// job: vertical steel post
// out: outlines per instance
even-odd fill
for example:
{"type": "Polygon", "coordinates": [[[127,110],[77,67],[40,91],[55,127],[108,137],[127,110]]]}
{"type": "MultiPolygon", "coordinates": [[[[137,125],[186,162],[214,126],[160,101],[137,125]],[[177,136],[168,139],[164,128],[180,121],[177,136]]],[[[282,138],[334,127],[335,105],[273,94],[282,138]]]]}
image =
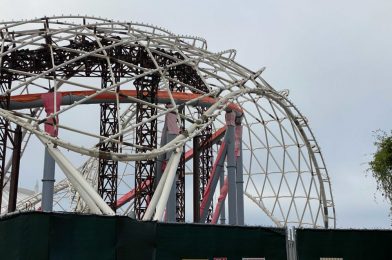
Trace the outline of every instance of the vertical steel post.
{"type": "Polygon", "coordinates": [[[22,143],[22,132],[21,128],[18,124],[15,129],[14,138],[14,147],[12,157],[12,169],[10,179],[9,199],[8,208],[8,212],[12,212],[16,210],[17,195],[18,189],[19,170],[20,164],[21,145],[22,143]]]}
{"type": "Polygon", "coordinates": [[[45,147],[44,165],[44,169],[42,183],[42,210],[46,212],[50,212],[53,211],[53,202],[54,186],[55,178],[54,180],[55,172],[55,161],[50,154],[47,147],[45,147]]]}
{"type": "Polygon", "coordinates": [[[241,123],[242,117],[237,117],[236,120],[235,136],[236,140],[236,148],[235,146],[236,154],[236,187],[237,197],[236,195],[237,201],[237,221],[238,225],[244,225],[244,206],[243,183],[243,163],[242,140],[242,127],[241,123]]]}
{"type": "MultiPolygon", "coordinates": [[[[226,220],[225,207],[225,201],[227,200],[224,200],[221,206],[220,215],[220,224],[225,224],[226,220]]],[[[224,181],[225,177],[224,175],[224,171],[222,171],[220,175],[220,181],[219,179],[220,185],[220,189],[221,191],[224,185],[224,181]]]]}
{"type": "Polygon", "coordinates": [[[235,112],[229,111],[231,112],[226,112],[226,123],[227,127],[226,134],[226,139],[225,139],[227,146],[227,164],[228,186],[228,202],[229,224],[232,225],[237,225],[237,214],[236,191],[236,169],[235,146],[235,112]]]}
{"type": "MultiPolygon", "coordinates": [[[[53,210],[53,203],[55,175],[55,163],[54,159],[50,154],[47,147],[45,145],[45,152],[44,163],[43,176],[42,183],[43,181],[42,192],[42,210],[49,212],[53,210]]],[[[47,116],[49,116],[60,109],[61,99],[61,95],[58,95],[53,92],[54,89],[52,89],[47,93],[41,95],[46,113],[47,116]]],[[[58,133],[58,129],[56,125],[58,122],[58,117],[50,117],[46,120],[44,128],[47,134],[56,137],[58,133]]]]}
{"type": "Polygon", "coordinates": [[[244,225],[244,205],[243,184],[243,157],[242,150],[240,150],[240,156],[237,157],[236,178],[237,206],[237,221],[238,225],[244,225]]]}
{"type": "Polygon", "coordinates": [[[195,223],[199,223],[200,221],[200,163],[200,154],[199,141],[199,137],[197,136],[193,138],[193,154],[194,152],[193,161],[193,222],[195,223]]]}

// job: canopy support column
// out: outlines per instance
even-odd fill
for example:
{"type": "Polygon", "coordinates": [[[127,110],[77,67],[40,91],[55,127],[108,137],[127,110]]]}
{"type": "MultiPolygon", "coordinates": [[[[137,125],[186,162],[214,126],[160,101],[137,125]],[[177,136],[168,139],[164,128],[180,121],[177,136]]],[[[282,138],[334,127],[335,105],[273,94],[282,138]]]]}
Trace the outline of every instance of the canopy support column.
{"type": "Polygon", "coordinates": [[[237,225],[237,207],[236,194],[236,169],[235,146],[235,116],[236,116],[235,112],[229,111],[231,112],[226,112],[226,123],[227,127],[226,136],[225,140],[227,145],[227,164],[228,186],[228,201],[229,225],[237,225]]]}

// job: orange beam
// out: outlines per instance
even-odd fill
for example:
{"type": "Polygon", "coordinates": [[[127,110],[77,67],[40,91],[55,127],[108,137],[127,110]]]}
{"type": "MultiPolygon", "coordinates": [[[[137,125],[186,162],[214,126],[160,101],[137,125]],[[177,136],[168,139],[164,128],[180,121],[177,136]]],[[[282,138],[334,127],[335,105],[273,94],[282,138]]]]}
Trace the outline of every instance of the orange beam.
{"type": "MultiPolygon", "coordinates": [[[[10,97],[10,101],[13,102],[26,103],[36,101],[40,101],[42,93],[34,93],[36,94],[31,94],[15,95],[10,97]]],[[[189,93],[177,92],[171,92],[174,100],[186,102],[200,97],[200,94],[189,93]]],[[[68,91],[56,92],[64,97],[70,95],[72,96],[87,97],[96,93],[96,91],[90,90],[86,91],[68,91]]],[[[98,100],[102,99],[115,100],[116,96],[116,92],[104,92],[92,98],[92,100],[98,100]]],[[[128,97],[132,97],[136,98],[136,90],[119,90],[120,102],[128,97]]],[[[218,98],[204,97],[197,102],[208,104],[211,105],[215,103],[219,100],[218,98]]],[[[158,91],[157,95],[158,99],[171,99],[167,91],[158,91]]],[[[244,112],[239,105],[233,103],[229,103],[228,108],[238,112],[244,112]]]]}

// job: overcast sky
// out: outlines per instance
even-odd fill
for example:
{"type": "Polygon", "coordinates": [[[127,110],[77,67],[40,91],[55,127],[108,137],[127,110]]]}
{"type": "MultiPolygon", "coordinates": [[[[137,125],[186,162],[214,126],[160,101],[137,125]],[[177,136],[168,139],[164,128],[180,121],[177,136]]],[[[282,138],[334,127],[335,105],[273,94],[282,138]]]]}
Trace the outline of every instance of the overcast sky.
{"type": "Polygon", "coordinates": [[[256,70],[266,66],[264,77],[276,90],[289,89],[291,99],[308,119],[321,148],[332,180],[332,188],[336,206],[338,227],[390,227],[391,220],[388,216],[388,205],[377,192],[375,182],[371,176],[366,177],[365,170],[371,154],[374,152],[372,130],[381,129],[389,131],[392,127],[391,115],[392,79],[392,1],[372,0],[363,1],[359,0],[327,1],[314,0],[280,1],[276,0],[240,1],[191,1],[187,0],[167,1],[74,0],[60,1],[37,0],[33,1],[9,0],[0,0],[0,19],[9,20],[28,19],[36,17],[66,14],[88,14],[118,20],[150,23],[164,27],[175,33],[199,36],[207,39],[209,51],[218,51],[232,48],[237,50],[237,61],[250,69],[256,70]]]}

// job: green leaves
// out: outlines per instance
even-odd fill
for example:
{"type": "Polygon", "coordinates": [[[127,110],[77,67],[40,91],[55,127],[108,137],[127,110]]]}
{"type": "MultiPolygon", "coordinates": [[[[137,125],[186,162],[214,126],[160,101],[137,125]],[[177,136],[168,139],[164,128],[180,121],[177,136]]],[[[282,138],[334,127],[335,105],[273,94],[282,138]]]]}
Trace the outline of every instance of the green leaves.
{"type": "Polygon", "coordinates": [[[374,143],[377,149],[373,156],[373,160],[369,162],[369,167],[368,171],[370,171],[377,182],[377,189],[381,191],[383,196],[392,203],[392,131],[390,135],[385,132],[379,130],[375,132],[376,141],[374,143]]]}

